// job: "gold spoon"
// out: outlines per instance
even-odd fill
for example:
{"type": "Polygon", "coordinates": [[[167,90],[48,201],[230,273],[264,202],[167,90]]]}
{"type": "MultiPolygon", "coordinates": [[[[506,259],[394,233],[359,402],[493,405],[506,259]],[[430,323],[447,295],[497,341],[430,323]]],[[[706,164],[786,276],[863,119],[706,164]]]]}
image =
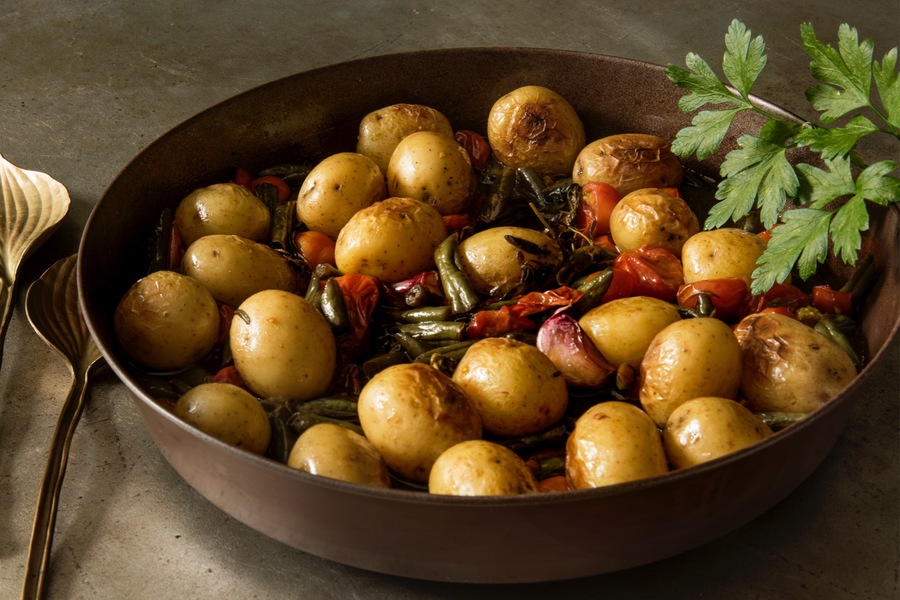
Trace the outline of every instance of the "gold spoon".
{"type": "Polygon", "coordinates": [[[1,351],[12,312],[12,306],[16,297],[17,274],[22,263],[29,253],[52,234],[68,211],[70,200],[68,192],[63,185],[44,173],[21,169],[0,156],[0,347],[1,351]]]}
{"type": "Polygon", "coordinates": [[[27,318],[39,336],[59,353],[66,362],[73,379],[68,396],[63,405],[50,446],[48,459],[38,499],[27,560],[22,599],[44,598],[44,584],[48,566],[59,498],[71,442],[78,422],[84,409],[89,376],[103,363],[101,354],[88,331],[79,307],[75,273],[76,255],[72,255],[55,263],[27,289],[25,304],[27,318]]]}

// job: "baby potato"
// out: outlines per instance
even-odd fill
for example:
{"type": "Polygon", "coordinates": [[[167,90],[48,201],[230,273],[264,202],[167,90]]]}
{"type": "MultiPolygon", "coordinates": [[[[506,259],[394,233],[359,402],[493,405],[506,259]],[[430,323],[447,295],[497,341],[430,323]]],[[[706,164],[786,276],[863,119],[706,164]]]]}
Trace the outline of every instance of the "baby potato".
{"type": "Polygon", "coordinates": [[[362,389],[358,399],[358,408],[360,423],[366,436],[384,458],[390,468],[407,479],[418,482],[427,482],[434,463],[445,450],[461,442],[481,438],[482,428],[478,413],[463,391],[450,378],[431,366],[419,363],[405,363],[389,367],[375,374],[362,389]]]}
{"type": "Polygon", "coordinates": [[[704,280],[728,278],[738,278],[743,280],[749,287],[752,283],[752,275],[758,259],[765,249],[766,244],[760,237],[744,230],[733,228],[723,228],[695,233],[684,243],[681,253],[685,284],[704,280]]]}
{"type": "Polygon", "coordinates": [[[681,320],[667,326],[654,337],[640,365],[640,384],[639,397],[642,406],[658,426],[663,427],[671,414],[678,406],[691,399],[704,396],[735,398],[740,384],[742,363],[740,346],[731,328],[719,319],[706,317],[681,320]]]}
{"type": "Polygon", "coordinates": [[[537,483],[533,474],[522,459],[515,452],[504,446],[484,440],[471,440],[456,444],[442,453],[435,462],[431,471],[428,483],[429,492],[433,494],[464,496],[489,496],[538,493],[537,483]]]}
{"type": "Polygon", "coordinates": [[[633,296],[610,301],[592,309],[581,317],[579,324],[603,356],[613,365],[617,367],[623,364],[629,364],[638,367],[654,337],[665,327],[681,319],[677,309],[673,304],[654,298],[643,296],[633,296]]]}
{"type": "Polygon", "coordinates": [[[326,234],[333,239],[337,237],[341,229],[357,211],[385,198],[386,194],[386,187],[382,170],[369,158],[361,154],[349,152],[343,152],[326,157],[313,168],[304,180],[298,193],[296,208],[297,217],[311,230],[326,234]]]}
{"type": "Polygon", "coordinates": [[[271,222],[271,213],[262,201],[242,186],[234,183],[217,183],[193,191],[180,202],[174,214],[174,222],[185,245],[188,246],[201,237],[212,234],[233,234],[256,241],[263,239],[270,232],[271,222]]]}
{"type": "Polygon", "coordinates": [[[645,245],[664,248],[676,256],[680,255],[685,241],[699,231],[699,223],[696,216],[684,200],[657,188],[644,188],[629,193],[621,199],[611,212],[610,219],[610,233],[617,247],[623,252],[633,251],[645,245]]]}
{"type": "Polygon", "coordinates": [[[670,462],[675,468],[685,468],[712,460],[752,445],[772,435],[771,429],[748,409],[732,399],[715,397],[702,397],[689,400],[675,409],[667,421],[663,437],[664,446],[670,462]]]}
{"type": "Polygon", "coordinates": [[[773,313],[760,313],[747,316],[734,328],[743,356],[743,367],[740,387],[741,393],[750,409],[756,412],[786,412],[809,413],[826,404],[841,392],[855,377],[856,369],[851,359],[838,345],[814,329],[790,317],[773,313]]]}
{"type": "Polygon", "coordinates": [[[442,134],[453,138],[454,131],[448,119],[439,111],[427,106],[416,104],[401,103],[384,107],[368,114],[360,121],[356,151],[372,159],[379,167],[382,173],[387,173],[390,158],[400,141],[407,136],[418,131],[429,131],[442,134]]]}
{"type": "Polygon", "coordinates": [[[489,144],[494,154],[500,162],[509,167],[531,167],[541,174],[556,175],[566,175],[571,173],[576,157],[585,144],[585,133],[583,123],[570,103],[554,91],[541,86],[530,85],[518,88],[498,99],[493,105],[488,115],[487,130],[489,144]]]}
{"type": "Polygon", "coordinates": [[[658,430],[652,419],[636,406],[621,401],[607,401],[594,405],[579,417],[566,443],[566,476],[570,489],[588,489],[662,475],[669,471],[662,441],[658,430]]]}
{"type": "Polygon", "coordinates": [[[459,214],[465,211],[475,184],[470,158],[466,150],[451,136],[433,132],[423,131],[410,134],[400,141],[390,159],[387,171],[388,190],[391,196],[410,197],[434,206],[441,215],[459,214]]]}
{"type": "Polygon", "coordinates": [[[544,234],[532,229],[510,226],[503,226],[483,230],[461,241],[458,247],[460,265],[468,278],[471,286],[477,293],[505,295],[518,286],[522,278],[524,261],[547,266],[559,265],[561,258],[561,251],[555,242],[544,234]],[[542,252],[537,254],[521,249],[508,241],[507,236],[523,239],[542,248],[542,252]]]}
{"type": "Polygon", "coordinates": [[[206,433],[230,445],[246,449],[257,454],[263,454],[268,447],[271,435],[270,424],[265,410],[255,396],[240,387],[227,383],[203,383],[192,388],[179,398],[174,407],[174,414],[186,422],[206,433]]]}
{"type": "Polygon", "coordinates": [[[389,283],[400,281],[413,275],[434,268],[434,251],[447,236],[447,229],[439,212],[429,205],[411,198],[392,197],[361,210],[352,217],[338,235],[335,248],[335,258],[338,269],[345,273],[362,273],[389,283]]]}
{"type": "Polygon", "coordinates": [[[239,306],[230,328],[230,345],[235,367],[248,388],[260,397],[267,398],[282,396],[298,400],[308,400],[324,394],[331,384],[336,362],[336,343],[331,327],[322,315],[312,304],[296,294],[280,290],[265,290],[252,295],[239,306]]]}
{"type": "Polygon", "coordinates": [[[219,332],[219,313],[217,304],[210,292],[194,279],[172,271],[157,271],[141,279],[132,285],[119,302],[114,317],[114,328],[117,339],[128,356],[136,362],[151,370],[164,372],[179,371],[206,356],[214,348],[219,332]]]}
{"type": "Polygon", "coordinates": [[[376,448],[363,436],[345,427],[331,423],[318,423],[302,433],[293,446],[288,458],[287,466],[313,474],[358,484],[380,487],[391,487],[390,478],[386,463],[376,448]]]}
{"type": "Polygon", "coordinates": [[[484,430],[498,435],[509,436],[527,435],[545,429],[562,418],[568,404],[568,391],[564,377],[546,355],[532,345],[506,338],[485,338],[472,345],[460,361],[453,374],[453,380],[465,393],[480,414],[484,430]]]}
{"type": "Polygon", "coordinates": [[[247,298],[257,292],[269,289],[278,289],[296,293],[298,286],[297,276],[286,258],[268,246],[235,235],[225,234],[212,234],[198,239],[186,249],[182,262],[183,273],[197,280],[210,291],[216,300],[232,307],[237,307],[247,298]]]}
{"type": "Polygon", "coordinates": [[[591,182],[602,182],[613,186],[623,196],[640,189],[651,188],[679,187],[682,181],[683,170],[679,159],[671,152],[669,142],[655,135],[630,133],[612,135],[592,142],[583,148],[577,157],[572,172],[573,181],[581,185],[591,182]]]}

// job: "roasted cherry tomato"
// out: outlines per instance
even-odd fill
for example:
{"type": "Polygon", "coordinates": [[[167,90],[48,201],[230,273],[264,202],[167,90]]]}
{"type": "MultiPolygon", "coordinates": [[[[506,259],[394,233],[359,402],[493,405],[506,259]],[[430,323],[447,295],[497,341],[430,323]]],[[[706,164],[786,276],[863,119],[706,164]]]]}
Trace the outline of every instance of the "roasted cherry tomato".
{"type": "Polygon", "coordinates": [[[354,338],[359,340],[367,336],[373,313],[379,299],[379,288],[376,279],[367,275],[352,273],[335,277],[343,295],[347,314],[349,319],[354,338]]]}
{"type": "Polygon", "coordinates": [[[497,310],[487,310],[476,312],[466,327],[465,334],[468,339],[475,339],[487,337],[493,337],[519,331],[528,331],[536,329],[536,325],[532,320],[518,314],[509,306],[503,306],[497,310]]]}
{"type": "Polygon", "coordinates": [[[748,303],[748,308],[745,314],[751,314],[757,312],[763,312],[765,308],[781,307],[786,307],[793,317],[797,309],[810,304],[810,296],[792,284],[776,283],[764,294],[752,296],[748,303]]]}
{"type": "Polygon", "coordinates": [[[676,301],[678,289],[684,283],[682,263],[674,254],[662,248],[647,246],[643,246],[637,250],[623,253],[616,257],[613,263],[613,267],[629,272],[634,277],[634,285],[632,295],[648,296],[671,302],[676,301]]]}
{"type": "Polygon", "coordinates": [[[455,132],[455,140],[466,150],[469,155],[473,169],[480,171],[484,168],[491,154],[490,146],[483,136],[474,131],[466,130],[460,130],[455,132]]]}
{"type": "Polygon", "coordinates": [[[821,313],[849,315],[853,312],[853,296],[851,292],[844,292],[832,289],[829,285],[817,285],[812,288],[812,298],[813,304],[821,313]]]}
{"type": "Polygon", "coordinates": [[[582,188],[582,198],[579,211],[576,217],[576,224],[582,232],[595,238],[610,232],[609,222],[611,213],[622,197],[613,186],[600,182],[588,182],[582,188]]]}
{"type": "Polygon", "coordinates": [[[696,308],[699,295],[703,294],[707,295],[716,311],[716,316],[722,320],[729,321],[740,318],[747,304],[749,297],[749,289],[746,283],[740,278],[724,278],[720,279],[704,280],[681,286],[677,295],[678,304],[687,308],[696,308]]]}

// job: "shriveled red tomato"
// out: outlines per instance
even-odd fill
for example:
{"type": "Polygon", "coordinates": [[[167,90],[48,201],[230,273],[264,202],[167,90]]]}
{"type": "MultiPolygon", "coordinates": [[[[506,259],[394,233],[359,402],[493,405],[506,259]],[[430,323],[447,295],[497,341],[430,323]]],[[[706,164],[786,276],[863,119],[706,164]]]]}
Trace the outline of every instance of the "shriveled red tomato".
{"type": "Polygon", "coordinates": [[[468,130],[460,130],[455,132],[455,140],[466,150],[469,155],[473,169],[480,171],[484,168],[491,154],[490,146],[483,136],[476,132],[468,130]]]}
{"type": "Polygon", "coordinates": [[[600,182],[588,182],[582,188],[582,201],[576,219],[576,224],[582,232],[595,238],[610,232],[609,222],[611,213],[621,198],[621,196],[613,186],[600,182]]]}
{"type": "Polygon", "coordinates": [[[530,331],[536,329],[536,324],[530,319],[517,313],[509,306],[504,306],[496,310],[487,310],[476,312],[466,327],[465,334],[468,339],[477,339],[487,337],[493,337],[519,331],[530,331]]]}
{"type": "Polygon", "coordinates": [[[620,254],[613,262],[613,267],[629,272],[634,277],[634,285],[632,295],[648,296],[671,302],[676,300],[678,290],[684,282],[682,264],[679,258],[667,250],[657,247],[643,246],[636,250],[620,254]]]}
{"type": "Polygon", "coordinates": [[[235,311],[231,306],[223,304],[219,304],[219,331],[216,344],[217,346],[221,346],[225,344],[229,341],[231,325],[234,317],[235,311]]]}
{"type": "Polygon", "coordinates": [[[235,183],[245,188],[249,191],[251,187],[252,180],[252,176],[250,172],[244,168],[240,167],[235,170],[234,184],[235,183]]]}
{"type": "Polygon", "coordinates": [[[765,308],[780,307],[784,307],[788,309],[793,317],[797,309],[806,306],[810,304],[810,296],[792,284],[782,283],[776,283],[764,294],[752,296],[749,300],[746,314],[751,314],[757,312],[762,312],[765,308]]]}
{"type": "Polygon", "coordinates": [[[832,289],[829,285],[817,285],[812,288],[812,302],[816,309],[823,313],[830,314],[835,314],[850,315],[853,310],[853,296],[851,292],[844,292],[832,289]]]}
{"type": "Polygon", "coordinates": [[[445,215],[441,217],[449,231],[457,231],[471,225],[473,221],[471,216],[467,214],[456,214],[452,215],[445,215]]]}
{"type": "Polygon", "coordinates": [[[565,286],[543,292],[531,292],[519,298],[516,304],[510,307],[511,311],[520,316],[526,316],[544,311],[549,308],[558,307],[566,307],[578,301],[584,295],[580,292],[572,288],[565,286]]]}
{"type": "Polygon", "coordinates": [[[246,387],[241,377],[236,368],[232,365],[223,368],[210,378],[210,382],[215,383],[227,383],[246,389],[246,387]]]}
{"type": "Polygon", "coordinates": [[[604,303],[623,298],[633,295],[633,291],[635,286],[635,278],[630,272],[619,268],[613,268],[613,275],[609,287],[603,297],[601,303],[604,303]]]}
{"type": "Polygon", "coordinates": [[[176,224],[173,222],[170,227],[170,232],[167,261],[169,269],[174,270],[180,270],[184,254],[184,249],[183,240],[176,224]]]}
{"type": "Polygon", "coordinates": [[[340,287],[353,334],[356,339],[363,339],[367,335],[372,315],[379,299],[379,289],[377,280],[371,276],[360,274],[351,273],[343,275],[334,278],[340,287]]]}
{"type": "Polygon", "coordinates": [[[696,308],[699,295],[703,294],[707,295],[715,309],[717,318],[728,321],[740,318],[746,306],[749,296],[749,289],[746,283],[741,278],[724,278],[720,279],[704,280],[682,285],[678,292],[677,297],[678,304],[687,308],[696,308]]]}

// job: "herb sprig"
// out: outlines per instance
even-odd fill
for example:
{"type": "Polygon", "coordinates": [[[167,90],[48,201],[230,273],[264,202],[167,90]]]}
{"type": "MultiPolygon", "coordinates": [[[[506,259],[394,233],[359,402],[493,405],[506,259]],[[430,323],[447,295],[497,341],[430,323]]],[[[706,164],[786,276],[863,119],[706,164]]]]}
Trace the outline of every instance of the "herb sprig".
{"type": "Polygon", "coordinates": [[[837,50],[817,39],[812,24],[801,24],[800,31],[804,49],[811,58],[810,72],[820,83],[806,90],[806,98],[819,116],[820,123],[798,123],[773,115],[753,103],[750,91],[767,62],[763,36],[754,37],[741,21],[734,19],[726,32],[722,70],[728,83],[723,82],[704,59],[691,52],[685,58],[687,70],[671,64],[664,70],[672,83],[689,91],[678,102],[684,112],[696,112],[691,124],[678,132],[671,150],[683,158],[694,154],[700,161],[715,153],[722,143],[735,117],[743,111],[755,111],[768,119],[756,135],[744,134],[737,139],[738,148],[728,153],[720,168],[721,179],[715,195],[717,199],[704,226],[713,229],[757,212],[764,226],[773,234],[753,274],[752,293],[763,293],[789,276],[796,266],[801,279],[807,279],[827,257],[830,250],[847,263],[855,263],[861,246],[861,233],[869,228],[868,202],[884,205],[900,202],[900,179],[890,175],[898,166],[892,159],[865,164],[855,150],[860,139],[879,132],[900,140],[900,79],[897,72],[898,51],[896,47],[887,52],[881,62],[873,61],[874,43],[868,39],[860,43],[857,30],[844,23],[839,28],[837,50]],[[788,160],[789,151],[801,146],[819,155],[825,168],[788,160]],[[782,212],[789,197],[798,208],[782,212]],[[841,125],[830,125],[848,116],[841,125]]]}

